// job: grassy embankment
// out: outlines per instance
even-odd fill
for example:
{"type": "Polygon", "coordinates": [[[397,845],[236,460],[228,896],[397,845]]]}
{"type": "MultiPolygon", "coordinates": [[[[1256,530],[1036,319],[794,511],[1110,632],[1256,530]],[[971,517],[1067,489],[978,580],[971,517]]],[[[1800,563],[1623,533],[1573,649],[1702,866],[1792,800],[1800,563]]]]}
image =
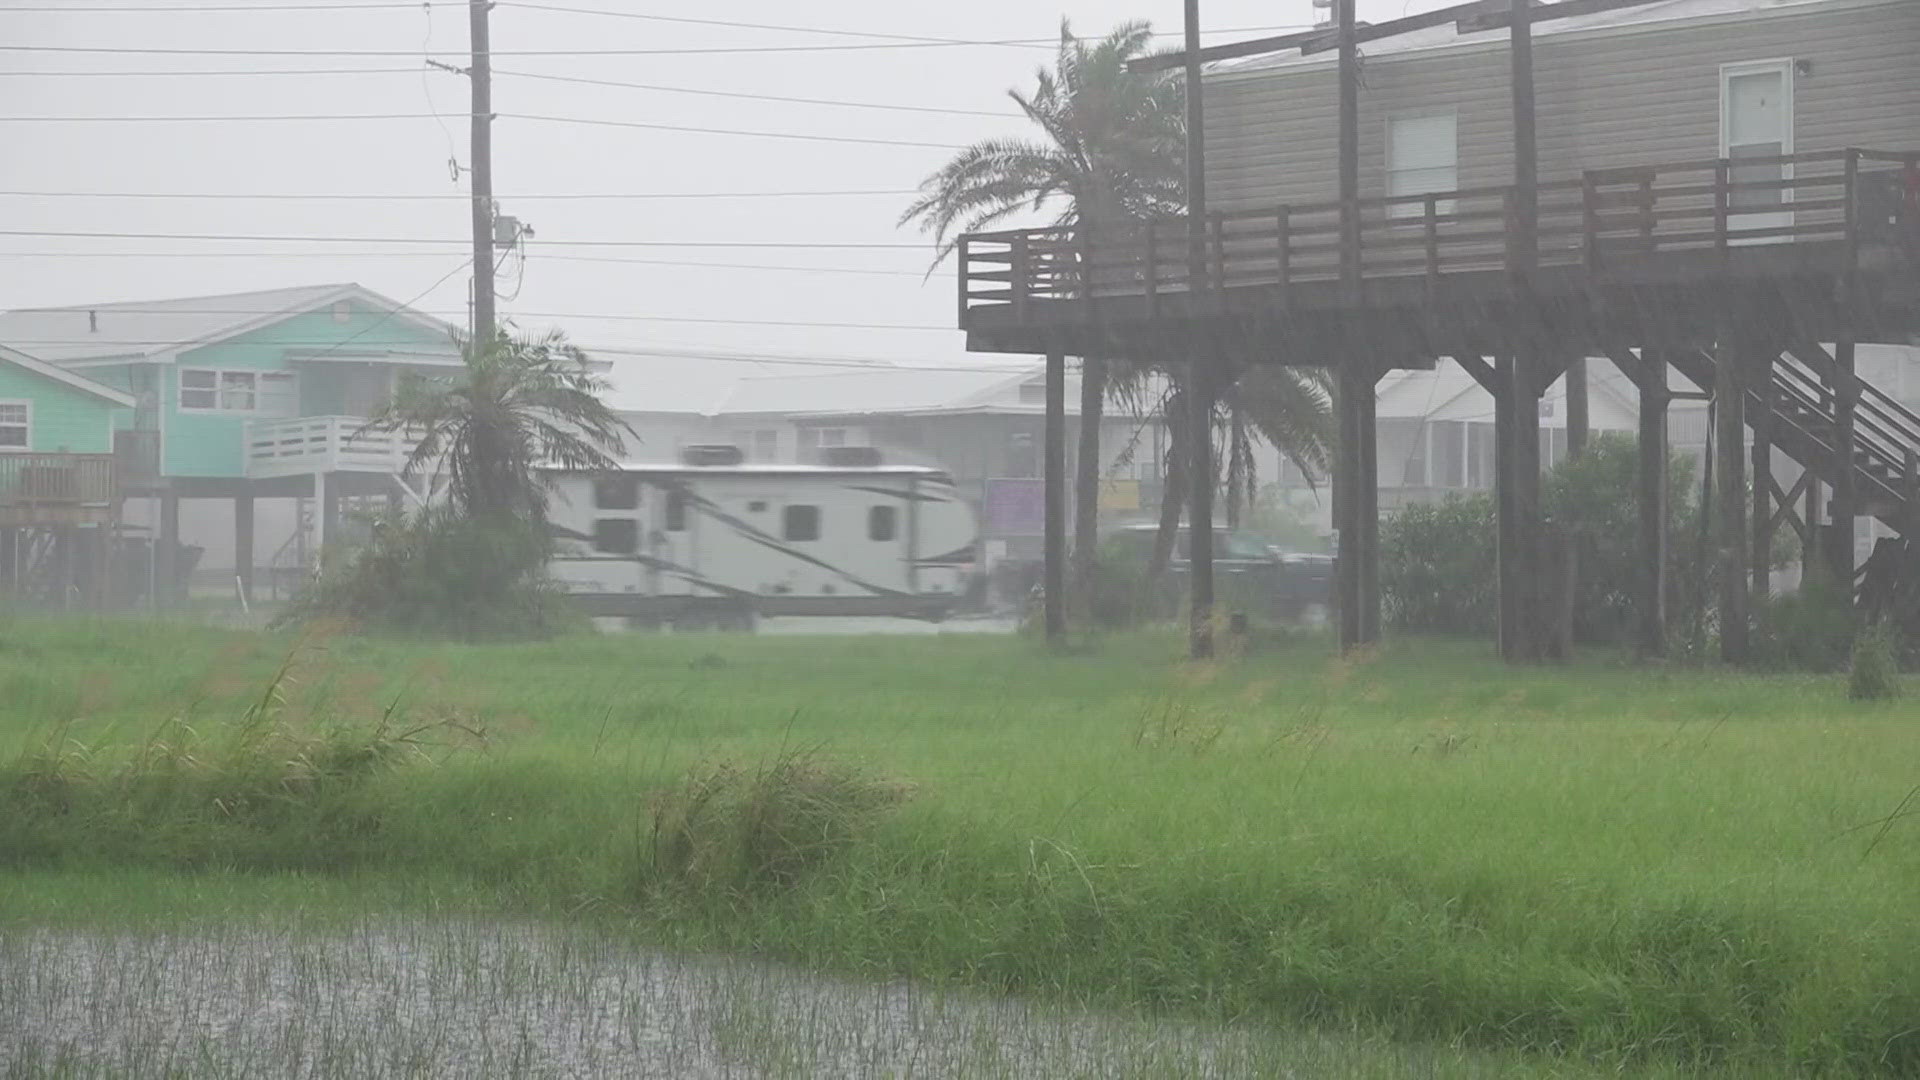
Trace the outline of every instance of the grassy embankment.
{"type": "Polygon", "coordinates": [[[0,641],[0,905],[31,916],[154,911],[199,888],[235,889],[234,869],[317,873],[261,885],[266,907],[310,897],[633,915],[655,940],[1091,1002],[1380,1030],[1399,1037],[1572,1053],[1604,1063],[1763,1072],[1911,1075],[1920,1069],[1920,823],[1895,814],[1920,779],[1913,703],[1848,704],[1840,680],[1652,670],[1595,658],[1570,670],[1508,671],[1476,643],[1412,641],[1354,662],[1307,641],[1200,668],[1174,663],[1171,636],[1113,638],[1085,656],[1045,657],[1029,640],[645,637],[575,640],[534,647],[440,647],[333,638],[307,651],[276,683],[290,640],[166,626],[12,621],[0,641]],[[419,753],[392,735],[448,718],[487,733],[481,747],[456,727],[432,726],[419,753]],[[178,867],[224,872],[204,879],[164,877],[178,867]],[[388,713],[386,739],[364,737],[388,713]]]}

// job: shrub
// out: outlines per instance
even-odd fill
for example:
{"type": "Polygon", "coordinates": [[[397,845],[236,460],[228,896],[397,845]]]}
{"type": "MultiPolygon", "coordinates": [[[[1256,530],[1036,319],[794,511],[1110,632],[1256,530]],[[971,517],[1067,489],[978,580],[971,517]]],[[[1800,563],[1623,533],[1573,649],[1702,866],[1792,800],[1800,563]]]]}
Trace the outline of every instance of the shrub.
{"type": "Polygon", "coordinates": [[[1465,633],[1491,633],[1496,627],[1497,530],[1493,502],[1487,495],[1451,496],[1439,503],[1408,505],[1386,518],[1381,527],[1380,585],[1385,617],[1390,625],[1404,629],[1465,633]]]}
{"type": "Polygon", "coordinates": [[[1799,670],[1827,673],[1840,672],[1848,663],[1849,652],[1856,644],[1857,619],[1850,594],[1828,575],[1810,568],[1798,591],[1767,599],[1756,606],[1752,657],[1755,665],[1772,670],[1799,670]]]}
{"type": "Polygon", "coordinates": [[[1882,700],[1898,696],[1900,690],[1897,653],[1899,643],[1893,629],[1884,622],[1875,622],[1860,632],[1852,642],[1848,696],[1854,700],[1882,700]]]}
{"type": "Polygon", "coordinates": [[[850,768],[822,761],[810,753],[794,751],[755,771],[725,764],[693,772],[683,783],[656,798],[652,806],[651,862],[656,878],[704,893],[733,893],[769,887],[788,888],[845,848],[877,813],[899,802],[907,794],[904,785],[876,780],[850,768]]]}
{"type": "Polygon", "coordinates": [[[428,634],[465,640],[550,638],[579,624],[564,596],[543,577],[549,545],[543,528],[531,520],[470,517],[440,506],[405,519],[377,524],[367,545],[323,569],[320,578],[300,595],[275,625],[302,622],[318,617],[341,619],[353,627],[428,634]]]}

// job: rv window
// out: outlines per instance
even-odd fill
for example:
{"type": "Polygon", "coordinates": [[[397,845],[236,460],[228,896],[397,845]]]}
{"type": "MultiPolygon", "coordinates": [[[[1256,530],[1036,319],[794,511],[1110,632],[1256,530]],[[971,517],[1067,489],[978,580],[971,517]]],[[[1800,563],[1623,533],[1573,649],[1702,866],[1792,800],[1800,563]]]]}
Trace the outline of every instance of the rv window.
{"type": "Polygon", "coordinates": [[[820,507],[811,505],[789,505],[784,508],[783,517],[783,538],[788,541],[814,541],[820,538],[820,507]]]}
{"type": "Polygon", "coordinates": [[[897,508],[889,505],[871,507],[869,513],[869,540],[881,542],[895,540],[897,533],[897,508]]]}
{"type": "Polygon", "coordinates": [[[667,531],[684,531],[686,527],[686,517],[687,495],[684,491],[676,489],[668,493],[665,511],[665,527],[667,531]]]}
{"type": "Polygon", "coordinates": [[[639,479],[633,475],[616,474],[596,478],[594,482],[594,502],[597,509],[632,510],[640,505],[639,479]]]}
{"type": "Polygon", "coordinates": [[[608,518],[595,520],[593,541],[595,551],[605,554],[631,555],[638,551],[638,525],[633,519],[608,518]]]}

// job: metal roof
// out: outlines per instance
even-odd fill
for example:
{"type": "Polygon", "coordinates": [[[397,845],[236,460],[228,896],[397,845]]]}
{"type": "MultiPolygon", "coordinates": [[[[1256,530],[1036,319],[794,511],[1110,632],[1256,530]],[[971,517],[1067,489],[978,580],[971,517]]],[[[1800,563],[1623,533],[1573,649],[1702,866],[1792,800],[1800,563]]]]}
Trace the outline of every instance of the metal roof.
{"type": "MultiPolygon", "coordinates": [[[[1021,403],[1019,387],[1041,375],[1044,366],[1027,363],[998,369],[964,370],[902,366],[863,371],[741,379],[717,410],[722,415],[765,414],[825,416],[970,412],[1038,412],[1040,403],[1021,403]]],[[[1068,394],[1072,414],[1077,391],[1068,394]]]]}
{"type": "Polygon", "coordinates": [[[14,349],[0,345],[0,363],[8,363],[45,378],[123,407],[132,408],[136,403],[132,396],[123,392],[103,385],[14,349]]]}
{"type": "Polygon", "coordinates": [[[250,292],[146,301],[104,303],[16,310],[0,313],[0,341],[12,342],[39,358],[58,364],[95,360],[156,358],[221,340],[346,299],[354,299],[414,325],[451,333],[454,327],[350,282],[250,292]]]}
{"type": "MultiPolygon", "coordinates": [[[[1586,32],[1645,27],[1651,29],[1662,23],[1770,13],[1776,10],[1817,6],[1855,6],[1863,2],[1906,2],[1910,0],[1663,0],[1646,5],[1542,21],[1532,29],[1536,40],[1586,32]]],[[[1504,46],[1512,37],[1506,27],[1463,34],[1458,33],[1454,22],[1366,42],[1360,48],[1364,60],[1376,60],[1445,49],[1479,46],[1504,46]]],[[[1303,55],[1296,49],[1207,64],[1207,75],[1229,75],[1338,65],[1337,49],[1303,55]]]]}

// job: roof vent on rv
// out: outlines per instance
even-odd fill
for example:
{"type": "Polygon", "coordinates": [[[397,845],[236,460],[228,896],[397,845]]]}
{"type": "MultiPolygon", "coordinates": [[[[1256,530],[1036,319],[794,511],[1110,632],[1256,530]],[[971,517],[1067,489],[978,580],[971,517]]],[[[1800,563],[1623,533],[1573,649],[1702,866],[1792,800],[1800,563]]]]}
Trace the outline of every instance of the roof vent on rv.
{"type": "Polygon", "coordinates": [[[686,445],[681,452],[681,460],[684,465],[703,467],[720,467],[741,465],[744,460],[744,454],[738,446],[727,444],[686,445]]]}
{"type": "Polygon", "coordinates": [[[822,465],[844,468],[865,468],[876,467],[882,464],[881,450],[870,446],[839,446],[835,447],[822,447],[819,452],[822,465]]]}

